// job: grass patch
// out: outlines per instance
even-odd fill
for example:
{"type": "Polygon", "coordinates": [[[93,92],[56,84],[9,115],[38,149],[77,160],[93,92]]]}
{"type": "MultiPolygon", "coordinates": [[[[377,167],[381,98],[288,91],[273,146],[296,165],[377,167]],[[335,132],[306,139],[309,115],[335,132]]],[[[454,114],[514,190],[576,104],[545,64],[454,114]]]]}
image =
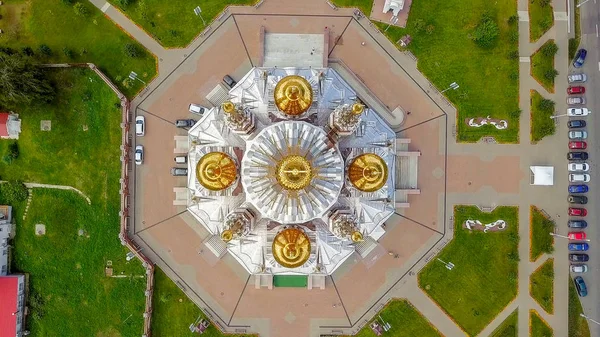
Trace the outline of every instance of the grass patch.
{"type": "Polygon", "coordinates": [[[336,6],[341,7],[354,7],[358,8],[368,17],[370,16],[373,4],[373,0],[334,0],[332,1],[336,6]]]}
{"type": "Polygon", "coordinates": [[[66,4],[59,0],[31,1],[16,0],[0,6],[0,13],[3,17],[1,22],[9,24],[2,27],[5,32],[2,36],[3,45],[19,50],[25,47],[30,47],[36,52],[34,56],[42,63],[79,63],[88,62],[95,63],[124,93],[130,97],[134,96],[143,86],[141,82],[128,79],[129,71],[136,71],[146,83],[156,75],[156,60],[154,56],[103,15],[101,11],[87,1],[78,2],[89,12],[84,16],[77,15],[72,6],[66,4]],[[134,44],[139,53],[139,57],[128,57],[125,53],[126,44],[134,44]],[[39,48],[43,44],[47,45],[53,53],[49,56],[43,55],[39,48]]]}
{"type": "MultiPolygon", "coordinates": [[[[450,90],[444,93],[458,110],[457,122],[457,141],[474,142],[485,136],[494,136],[499,143],[516,143],[519,139],[519,126],[518,89],[519,84],[518,61],[518,22],[509,23],[509,17],[517,15],[517,1],[458,0],[454,1],[433,0],[431,1],[413,1],[406,29],[391,26],[384,34],[395,44],[404,34],[409,34],[414,38],[408,48],[418,59],[418,69],[440,90],[448,87],[450,83],[455,82],[461,86],[458,90],[450,90]],[[479,48],[471,38],[484,13],[489,14],[499,26],[499,36],[492,48],[479,48]],[[483,117],[487,116],[507,120],[509,127],[504,130],[499,130],[490,125],[477,128],[470,127],[465,123],[466,118],[483,117]],[[427,26],[434,26],[428,33],[427,26]]],[[[376,23],[382,32],[388,24],[376,23]]]]}
{"type": "MultiPolygon", "coordinates": [[[[415,309],[411,303],[404,299],[395,299],[390,302],[379,314],[382,318],[392,326],[392,334],[395,336],[408,336],[431,337],[441,337],[442,335],[432,326],[430,322],[415,309]]],[[[378,320],[378,316],[377,316],[354,336],[359,337],[370,337],[375,336],[370,327],[371,322],[378,320]]]]}
{"type": "Polygon", "coordinates": [[[530,206],[530,237],[531,241],[530,256],[530,261],[535,261],[544,253],[551,254],[554,250],[554,238],[548,234],[554,232],[555,223],[549,219],[535,206],[530,206]]]}
{"type": "MultiPolygon", "coordinates": [[[[103,273],[108,260],[112,261],[115,275],[146,275],[138,260],[125,261],[126,250],[118,240],[120,200],[120,110],[114,106],[119,101],[114,94],[92,71],[83,69],[48,70],[54,81],[59,84],[55,105],[29,105],[20,110],[22,121],[22,132],[18,141],[21,156],[10,165],[0,165],[0,175],[5,179],[17,179],[43,183],[71,185],[83,191],[91,200],[91,206],[78,193],[61,190],[33,189],[33,198],[26,217],[23,222],[24,203],[13,205],[16,211],[17,231],[14,243],[12,270],[30,274],[29,306],[31,313],[28,326],[34,336],[62,336],[66,333],[71,336],[134,336],[142,333],[144,301],[145,278],[108,278],[103,273]],[[52,120],[52,132],[40,132],[40,120],[52,120]],[[46,236],[35,236],[34,229],[39,222],[46,225],[46,236]],[[82,125],[88,125],[88,131],[83,131],[82,125]],[[81,229],[85,231],[83,237],[77,232],[81,229]]],[[[8,142],[0,142],[0,153],[4,152],[8,142]]]]}
{"type": "Polygon", "coordinates": [[[419,274],[419,285],[434,300],[470,335],[476,335],[488,325],[517,294],[518,241],[518,207],[500,206],[490,213],[481,212],[476,206],[463,206],[454,207],[455,236],[453,240],[444,248],[438,256],[441,260],[454,263],[456,267],[450,271],[442,264],[434,260],[427,265],[419,274]],[[489,223],[502,218],[507,222],[507,228],[501,232],[484,233],[480,231],[470,231],[462,227],[466,219],[479,220],[483,223],[489,223]]]}
{"type": "Polygon", "coordinates": [[[554,115],[554,102],[541,96],[536,90],[530,90],[531,130],[531,139],[532,143],[536,143],[547,136],[554,135],[556,128],[554,120],[550,117],[554,115]]]}
{"type": "Polygon", "coordinates": [[[590,331],[588,323],[586,319],[579,315],[584,312],[578,295],[575,287],[572,280],[569,275],[569,285],[568,324],[568,337],[590,337],[590,331]]]}
{"type": "MultiPolygon", "coordinates": [[[[153,317],[151,329],[153,337],[171,337],[198,336],[194,333],[191,333],[188,327],[200,316],[206,319],[206,317],[200,310],[166,274],[161,269],[155,268],[155,290],[153,296],[153,317]]],[[[201,336],[216,337],[225,336],[213,324],[201,336]]],[[[249,336],[250,335],[228,334],[226,336],[235,337],[249,336]]]]}
{"type": "Polygon", "coordinates": [[[489,337],[518,337],[518,309],[517,309],[507,317],[503,323],[498,327],[494,331],[489,337]]]}
{"type": "Polygon", "coordinates": [[[574,38],[570,38],[569,41],[569,48],[568,52],[569,56],[569,61],[572,61],[574,58],[577,50],[579,46],[581,37],[580,18],[580,8],[576,6],[575,5],[574,27],[574,31],[575,35],[574,38]]]}
{"type": "Polygon", "coordinates": [[[553,331],[541,317],[537,313],[535,310],[530,310],[530,337],[553,337],[553,331]]]}
{"type": "Polygon", "coordinates": [[[554,93],[554,84],[555,78],[557,74],[554,65],[554,56],[548,56],[544,55],[541,51],[546,45],[555,43],[552,38],[542,45],[539,50],[535,52],[531,58],[531,75],[550,93],[554,93]]]}
{"type": "Polygon", "coordinates": [[[547,259],[530,277],[530,294],[547,313],[553,314],[554,303],[553,299],[554,278],[553,259],[547,259]]]}
{"type": "Polygon", "coordinates": [[[554,21],[553,12],[553,7],[549,4],[542,6],[543,1],[539,0],[529,0],[529,16],[530,38],[530,42],[534,42],[536,41],[553,26],[554,21]]]}
{"type": "Polygon", "coordinates": [[[109,0],[110,3],[119,8],[128,16],[159,42],[162,46],[173,48],[179,48],[184,47],[190,43],[203,29],[213,21],[216,16],[220,13],[229,5],[254,5],[258,0],[204,0],[200,1],[178,0],[163,1],[161,0],[138,0],[132,1],[126,6],[122,6],[120,1],[116,0],[109,0]],[[201,6],[201,17],[195,15],[194,10],[195,6],[201,6]]]}

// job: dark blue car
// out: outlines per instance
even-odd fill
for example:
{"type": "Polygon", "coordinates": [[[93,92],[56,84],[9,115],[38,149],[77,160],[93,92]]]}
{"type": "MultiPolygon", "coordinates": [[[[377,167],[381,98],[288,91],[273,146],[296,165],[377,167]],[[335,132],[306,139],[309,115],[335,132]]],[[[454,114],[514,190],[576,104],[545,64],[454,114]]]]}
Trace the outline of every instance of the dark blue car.
{"type": "Polygon", "coordinates": [[[587,50],[585,49],[581,49],[577,52],[574,62],[573,60],[573,65],[575,68],[579,68],[582,67],[585,61],[585,59],[587,55],[587,50]]]}
{"type": "Polygon", "coordinates": [[[583,297],[587,296],[587,287],[582,277],[581,276],[577,276],[576,278],[575,276],[574,282],[576,286],[579,296],[583,297]]]}
{"type": "Polygon", "coordinates": [[[569,194],[570,193],[587,193],[588,191],[588,186],[586,185],[572,185],[568,187],[569,194]]]}
{"type": "Polygon", "coordinates": [[[571,251],[585,251],[589,250],[589,244],[587,243],[577,242],[579,243],[569,243],[568,246],[568,250],[571,251]]]}
{"type": "Polygon", "coordinates": [[[586,221],[582,220],[569,220],[568,223],[568,227],[571,228],[585,228],[588,226],[586,221]]]}

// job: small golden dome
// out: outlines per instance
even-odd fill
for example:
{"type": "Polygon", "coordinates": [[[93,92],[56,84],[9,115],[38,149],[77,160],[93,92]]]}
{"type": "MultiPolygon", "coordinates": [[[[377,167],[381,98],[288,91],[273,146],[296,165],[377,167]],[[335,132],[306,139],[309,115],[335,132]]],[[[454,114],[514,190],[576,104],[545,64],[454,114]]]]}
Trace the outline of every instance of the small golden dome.
{"type": "Polygon", "coordinates": [[[363,237],[362,233],[358,231],[353,231],[351,235],[351,240],[354,242],[358,242],[363,241],[363,237]]]}
{"type": "Polygon", "coordinates": [[[282,231],[275,236],[272,246],[273,255],[276,261],[281,265],[288,268],[296,268],[301,266],[309,259],[311,251],[311,244],[307,235],[301,230],[297,228],[289,228],[282,231]]]}
{"type": "Polygon", "coordinates": [[[295,116],[300,115],[309,109],[313,100],[312,88],[309,82],[303,77],[295,75],[291,75],[283,78],[276,85],[274,92],[274,97],[275,103],[279,110],[288,115],[295,116]]]}
{"type": "Polygon", "coordinates": [[[352,114],[357,115],[363,114],[365,106],[362,104],[358,103],[354,103],[352,106],[352,114]]]}
{"type": "Polygon", "coordinates": [[[230,230],[224,230],[221,234],[220,236],[222,240],[222,241],[227,242],[231,241],[233,238],[233,232],[230,230]]]}
{"type": "Polygon", "coordinates": [[[351,183],[358,189],[365,192],[373,192],[378,190],[384,186],[387,180],[388,174],[388,170],[387,165],[383,159],[377,155],[372,153],[367,153],[357,156],[348,167],[348,177],[351,183]]]}
{"type": "Polygon", "coordinates": [[[200,184],[209,190],[216,191],[222,190],[230,186],[237,179],[237,168],[234,161],[228,154],[221,152],[210,152],[201,157],[196,166],[196,176],[200,184]]]}
{"type": "Polygon", "coordinates": [[[275,176],[280,185],[287,190],[299,190],[304,188],[311,183],[313,177],[312,164],[305,158],[298,155],[289,155],[280,160],[277,164],[275,170],[275,176]]]}
{"type": "Polygon", "coordinates": [[[235,105],[230,101],[224,101],[221,106],[223,111],[223,112],[227,113],[231,113],[235,111],[235,105]]]}

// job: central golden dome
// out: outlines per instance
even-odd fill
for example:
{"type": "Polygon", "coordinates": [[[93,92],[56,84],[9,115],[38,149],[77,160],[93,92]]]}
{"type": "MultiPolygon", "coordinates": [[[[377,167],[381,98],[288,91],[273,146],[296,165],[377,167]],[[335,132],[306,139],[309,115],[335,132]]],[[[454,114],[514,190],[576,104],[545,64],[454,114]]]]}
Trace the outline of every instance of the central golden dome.
{"type": "Polygon", "coordinates": [[[196,166],[196,176],[200,184],[209,190],[216,191],[222,190],[230,186],[237,179],[237,169],[234,161],[228,154],[221,152],[210,152],[201,157],[196,166]]]}
{"type": "Polygon", "coordinates": [[[351,183],[358,189],[365,192],[373,192],[378,190],[384,186],[387,180],[388,174],[388,170],[387,165],[383,159],[377,155],[372,153],[366,153],[360,155],[354,159],[348,168],[348,177],[351,183]]]}
{"type": "Polygon", "coordinates": [[[299,190],[304,188],[311,183],[313,176],[312,166],[309,160],[299,155],[288,155],[280,160],[277,164],[275,170],[275,176],[280,185],[287,190],[299,190]]]}
{"type": "Polygon", "coordinates": [[[309,82],[303,77],[295,75],[291,75],[283,78],[276,85],[274,92],[274,97],[275,103],[279,110],[288,115],[295,116],[300,115],[309,109],[313,100],[312,88],[309,82]]]}
{"type": "Polygon", "coordinates": [[[301,266],[309,259],[311,250],[311,244],[307,235],[301,230],[297,228],[289,228],[282,231],[275,236],[272,246],[273,255],[276,261],[281,265],[288,268],[296,268],[301,266]]]}

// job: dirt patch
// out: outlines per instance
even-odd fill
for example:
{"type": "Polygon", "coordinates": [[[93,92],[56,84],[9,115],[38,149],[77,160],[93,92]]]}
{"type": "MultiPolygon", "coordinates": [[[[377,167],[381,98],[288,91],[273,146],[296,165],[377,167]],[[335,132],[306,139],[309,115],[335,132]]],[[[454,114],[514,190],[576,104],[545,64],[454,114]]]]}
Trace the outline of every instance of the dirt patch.
{"type": "Polygon", "coordinates": [[[122,336],[120,332],[113,327],[109,327],[109,328],[96,334],[96,337],[120,337],[122,336]]]}

